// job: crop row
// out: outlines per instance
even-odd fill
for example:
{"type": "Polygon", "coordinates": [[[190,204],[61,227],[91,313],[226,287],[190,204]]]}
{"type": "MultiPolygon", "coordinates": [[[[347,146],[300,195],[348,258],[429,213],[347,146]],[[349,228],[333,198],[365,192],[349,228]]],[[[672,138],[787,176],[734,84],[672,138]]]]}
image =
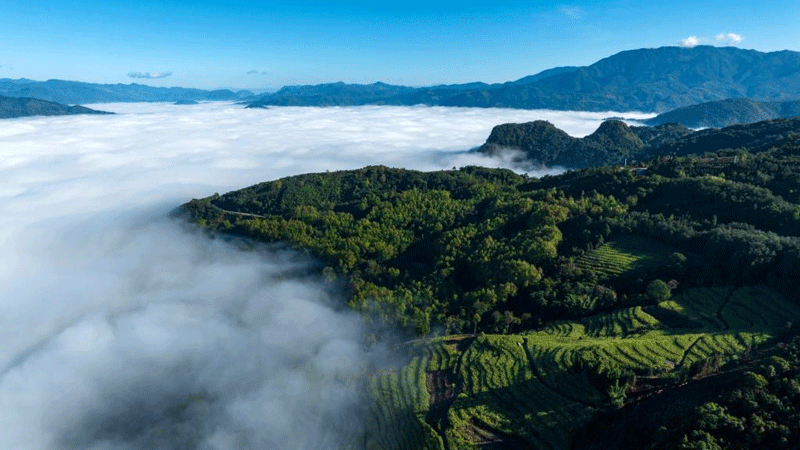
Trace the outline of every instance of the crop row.
{"type": "Polygon", "coordinates": [[[481,423],[500,433],[513,433],[533,448],[547,448],[552,445],[560,449],[568,445],[568,434],[563,431],[576,428],[584,423],[592,413],[591,409],[558,393],[535,376],[527,356],[523,339],[515,336],[486,336],[477,340],[464,355],[464,363],[461,368],[467,395],[457,397],[449,412],[450,421],[465,433],[475,433],[475,423],[481,423]]]}
{"type": "Polygon", "coordinates": [[[368,390],[372,400],[369,409],[367,449],[388,449],[409,450],[423,448],[442,448],[441,440],[436,433],[423,419],[428,408],[429,396],[425,385],[426,367],[429,359],[417,357],[400,370],[384,372],[368,380],[368,390]]]}
{"type": "Polygon", "coordinates": [[[576,265],[582,269],[591,271],[604,276],[614,276],[635,268],[653,268],[662,265],[675,250],[657,242],[646,239],[629,236],[620,236],[577,259],[576,265]]]}
{"type": "Polygon", "coordinates": [[[576,264],[581,269],[595,272],[602,275],[607,276],[618,275],[630,269],[636,261],[640,259],[640,256],[630,254],[622,252],[614,248],[610,244],[606,244],[598,248],[577,259],[576,264]]]}
{"type": "Polygon", "coordinates": [[[568,448],[570,432],[584,426],[594,412],[608,403],[612,392],[599,383],[633,372],[639,376],[685,374],[704,364],[712,366],[764,342],[786,328],[787,322],[800,320],[800,307],[763,286],[743,288],[692,288],[658,307],[669,310],[674,317],[664,316],[666,324],[649,314],[640,307],[632,307],[575,321],[554,322],[543,330],[515,336],[481,336],[472,341],[462,337],[430,340],[415,349],[416,356],[404,369],[384,373],[370,380],[369,387],[375,401],[371,410],[370,431],[367,436],[368,448],[403,449],[419,448],[442,449],[444,443],[439,435],[426,421],[426,414],[440,414],[429,411],[430,396],[426,382],[429,372],[448,370],[457,379],[450,402],[436,404],[450,409],[440,411],[448,418],[443,433],[451,450],[503,444],[528,448],[568,448]],[[682,316],[689,326],[678,326],[682,316]]]}
{"type": "Polygon", "coordinates": [[[738,289],[731,297],[721,312],[722,317],[732,329],[770,329],[776,331],[787,328],[800,317],[800,308],[793,302],[764,287],[757,286],[738,289]]]}

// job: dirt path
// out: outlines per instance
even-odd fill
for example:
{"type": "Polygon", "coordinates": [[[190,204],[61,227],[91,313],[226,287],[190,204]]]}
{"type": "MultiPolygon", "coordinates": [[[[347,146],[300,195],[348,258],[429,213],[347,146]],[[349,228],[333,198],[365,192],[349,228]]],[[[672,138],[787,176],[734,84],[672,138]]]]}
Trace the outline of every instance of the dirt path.
{"type": "Polygon", "coordinates": [[[675,363],[674,370],[676,370],[681,367],[684,363],[689,353],[705,336],[700,336],[684,351],[682,357],[679,362],[675,363]]]}
{"type": "Polygon", "coordinates": [[[729,325],[726,320],[722,316],[722,312],[729,302],[734,294],[739,290],[734,288],[727,296],[717,310],[716,315],[718,319],[722,322],[723,326],[723,331],[727,331],[729,329],[729,325]]]}
{"type": "Polygon", "coordinates": [[[445,449],[449,450],[449,444],[444,432],[449,425],[447,414],[454,401],[456,396],[462,388],[458,375],[463,361],[463,355],[476,339],[471,337],[446,342],[455,346],[460,354],[454,368],[443,370],[426,372],[426,388],[429,394],[429,408],[425,418],[426,422],[440,435],[445,445],[445,449]]]}
{"type": "Polygon", "coordinates": [[[217,207],[216,208],[223,213],[228,214],[237,215],[246,217],[261,218],[268,218],[266,217],[267,216],[250,213],[235,211],[227,210],[217,207]]]}
{"type": "Polygon", "coordinates": [[[429,406],[433,407],[445,402],[451,401],[455,395],[455,388],[456,376],[451,370],[441,370],[437,371],[426,372],[426,386],[430,396],[430,401],[429,406]]]}

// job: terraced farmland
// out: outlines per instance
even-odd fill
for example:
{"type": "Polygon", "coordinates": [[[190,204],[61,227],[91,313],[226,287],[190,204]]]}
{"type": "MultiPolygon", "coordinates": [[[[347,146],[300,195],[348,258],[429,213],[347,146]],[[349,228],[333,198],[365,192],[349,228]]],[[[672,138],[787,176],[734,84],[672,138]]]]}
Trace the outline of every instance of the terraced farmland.
{"type": "Polygon", "coordinates": [[[598,248],[587,253],[576,260],[576,265],[583,270],[595,272],[603,277],[613,277],[630,270],[641,269],[648,269],[660,267],[676,250],[655,241],[635,236],[617,236],[598,248]]]}
{"type": "Polygon", "coordinates": [[[550,323],[542,330],[521,335],[437,338],[414,348],[416,356],[403,369],[380,374],[369,381],[369,388],[374,404],[370,411],[370,431],[366,440],[366,449],[439,449],[512,448],[569,449],[572,435],[586,425],[597,411],[606,410],[623,401],[626,387],[635,379],[674,382],[698,372],[697,367],[735,358],[785,332],[789,323],[800,319],[800,307],[767,288],[756,286],[741,288],[691,288],[680,296],[655,306],[627,308],[578,320],[550,323]]]}

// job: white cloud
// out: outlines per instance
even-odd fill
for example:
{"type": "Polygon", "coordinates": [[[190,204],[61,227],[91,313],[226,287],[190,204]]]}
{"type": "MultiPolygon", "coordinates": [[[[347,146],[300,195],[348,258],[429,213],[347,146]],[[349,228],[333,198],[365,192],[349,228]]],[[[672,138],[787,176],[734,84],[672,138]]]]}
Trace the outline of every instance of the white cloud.
{"type": "Polygon", "coordinates": [[[718,33],[712,40],[706,37],[690,36],[681,40],[677,44],[678,46],[686,48],[691,48],[704,43],[711,43],[729,45],[737,44],[742,42],[743,38],[741,35],[734,33],[718,33]]]}
{"type": "Polygon", "coordinates": [[[172,72],[128,72],[128,76],[132,78],[149,79],[156,79],[168,77],[172,75],[172,72]]]}
{"type": "Polygon", "coordinates": [[[42,117],[5,120],[0,130],[0,302],[0,421],[0,447],[24,450],[79,448],[100,449],[174,448],[163,436],[198,440],[200,448],[242,448],[244,438],[255,448],[303,448],[312,443],[332,449],[341,437],[358,429],[358,416],[352,412],[359,402],[351,386],[365,359],[358,319],[327,306],[343,300],[316,281],[295,276],[308,262],[293,254],[273,250],[242,252],[233,244],[207,238],[165,218],[170,210],[189,199],[298,173],[354,168],[375,164],[433,170],[468,164],[506,165],[512,163],[464,151],[482,144],[495,124],[545,119],[579,137],[594,131],[604,117],[621,114],[454,108],[399,107],[242,109],[238,104],[210,103],[188,109],[166,104],[95,104],[118,115],[42,117]]]}
{"type": "Polygon", "coordinates": [[[741,42],[743,39],[744,38],[740,35],[733,33],[728,33],[727,36],[730,41],[737,43],[741,42]]]}
{"type": "Polygon", "coordinates": [[[741,35],[734,33],[721,33],[715,36],[715,40],[717,43],[732,44],[737,44],[742,42],[743,38],[741,35]]]}
{"type": "Polygon", "coordinates": [[[691,48],[696,46],[700,44],[700,40],[701,39],[696,36],[690,36],[684,39],[683,39],[678,42],[678,46],[686,48],[691,48]]]}

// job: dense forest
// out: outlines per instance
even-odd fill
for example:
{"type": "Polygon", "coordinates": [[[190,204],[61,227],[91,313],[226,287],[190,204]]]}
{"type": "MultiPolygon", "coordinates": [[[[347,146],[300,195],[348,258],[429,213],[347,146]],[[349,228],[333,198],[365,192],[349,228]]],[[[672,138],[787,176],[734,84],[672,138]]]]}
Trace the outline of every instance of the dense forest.
{"type": "Polygon", "coordinates": [[[795,448],[800,439],[797,425],[799,345],[794,341],[800,317],[800,147],[793,139],[770,140],[774,127],[797,130],[795,122],[775,121],[738,131],[754,138],[706,153],[686,150],[705,146],[702,134],[674,151],[631,167],[607,165],[536,179],[507,170],[472,167],[428,173],[382,167],[294,176],[188,202],[180,210],[188,219],[212,233],[245,237],[260,242],[285,243],[318,258],[322,277],[346,287],[348,304],[372,324],[371,340],[382,340],[381,329],[400,329],[410,342],[402,346],[409,362],[401,369],[373,374],[365,383],[367,435],[353,437],[352,448],[464,449],[485,448],[795,448]]]}

